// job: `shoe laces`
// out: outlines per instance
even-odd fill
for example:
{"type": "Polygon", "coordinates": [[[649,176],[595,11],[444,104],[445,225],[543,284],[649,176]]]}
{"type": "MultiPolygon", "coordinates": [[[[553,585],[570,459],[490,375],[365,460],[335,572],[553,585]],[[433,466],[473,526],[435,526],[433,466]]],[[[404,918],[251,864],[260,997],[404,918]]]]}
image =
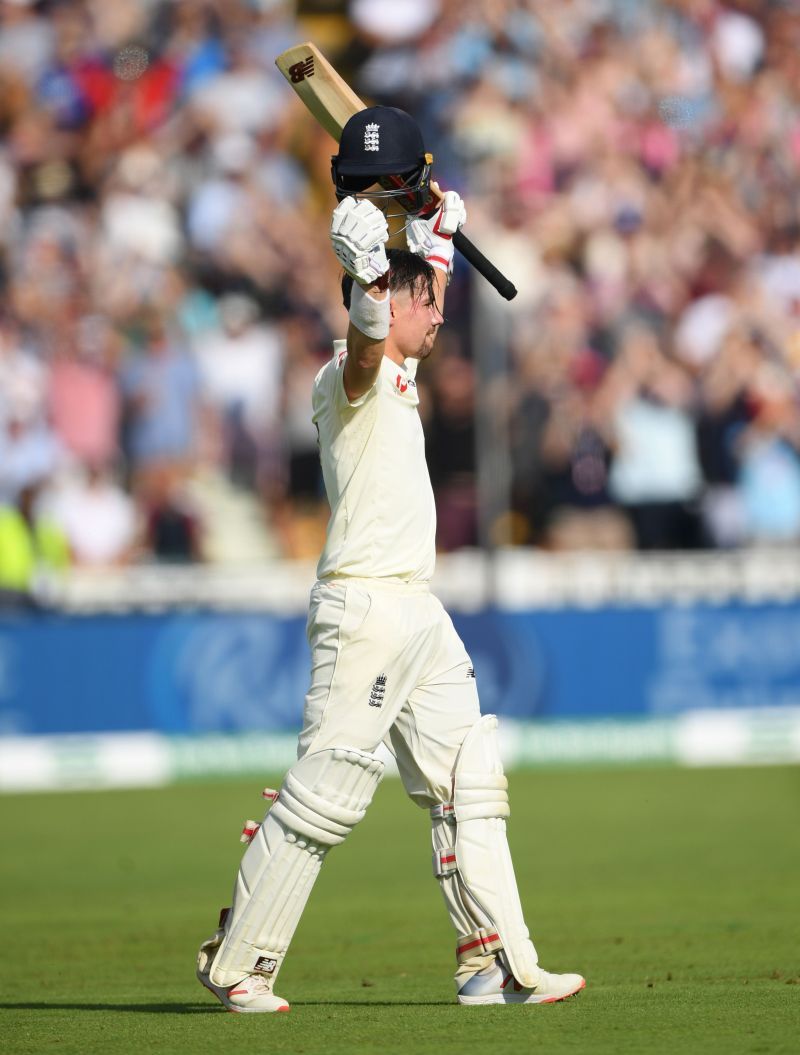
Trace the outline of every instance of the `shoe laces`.
{"type": "Polygon", "coordinates": [[[252,991],[260,995],[272,993],[272,980],[265,977],[262,975],[256,974],[253,979],[252,991]]]}
{"type": "Polygon", "coordinates": [[[271,980],[269,980],[260,974],[251,974],[234,988],[246,988],[249,995],[258,996],[271,994],[272,988],[271,980]]]}

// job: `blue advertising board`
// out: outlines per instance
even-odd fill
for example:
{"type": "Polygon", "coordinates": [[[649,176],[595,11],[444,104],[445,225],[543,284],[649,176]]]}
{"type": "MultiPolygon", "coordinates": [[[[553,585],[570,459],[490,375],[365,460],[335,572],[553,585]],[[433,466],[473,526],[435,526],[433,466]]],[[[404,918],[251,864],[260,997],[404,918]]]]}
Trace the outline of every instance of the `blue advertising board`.
{"type": "MultiPolygon", "coordinates": [[[[304,617],[191,611],[153,614],[135,613],[116,616],[79,616],[56,613],[0,614],[0,735],[152,730],[167,733],[213,733],[251,730],[290,731],[299,728],[309,662],[304,617]]],[[[483,710],[523,720],[581,718],[665,716],[696,708],[744,708],[800,705],[800,603],[759,605],[740,604],[513,611],[490,610],[453,616],[474,662],[483,710]]]]}

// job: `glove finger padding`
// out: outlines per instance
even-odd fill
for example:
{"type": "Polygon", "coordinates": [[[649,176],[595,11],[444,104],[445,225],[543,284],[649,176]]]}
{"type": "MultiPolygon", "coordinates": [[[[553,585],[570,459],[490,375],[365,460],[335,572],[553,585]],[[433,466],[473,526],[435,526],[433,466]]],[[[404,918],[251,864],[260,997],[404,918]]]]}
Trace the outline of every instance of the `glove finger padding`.
{"type": "Polygon", "coordinates": [[[412,253],[425,258],[433,245],[433,236],[430,223],[416,216],[406,224],[406,239],[408,248],[412,253]]]}
{"type": "Polygon", "coordinates": [[[388,271],[388,260],[386,255],[385,244],[389,236],[387,221],[383,213],[371,202],[365,199],[357,200],[348,196],[334,210],[331,223],[330,236],[333,250],[345,271],[358,281],[367,284],[374,282],[388,271]]]}
{"type": "Polygon", "coordinates": [[[441,237],[450,238],[466,221],[467,216],[465,204],[456,191],[446,191],[443,197],[441,206],[433,216],[433,232],[441,237]]]}
{"type": "Polygon", "coordinates": [[[352,197],[346,197],[334,210],[331,223],[331,235],[347,239],[357,249],[365,249],[376,241],[385,241],[388,237],[388,226],[384,214],[371,202],[365,199],[358,200],[352,197]]]}
{"type": "Polygon", "coordinates": [[[452,271],[454,248],[452,242],[452,236],[466,220],[466,209],[462,199],[455,191],[446,191],[438,208],[428,217],[419,216],[410,221],[406,229],[406,239],[409,250],[417,255],[424,257],[431,265],[445,271],[449,277],[452,271]]]}

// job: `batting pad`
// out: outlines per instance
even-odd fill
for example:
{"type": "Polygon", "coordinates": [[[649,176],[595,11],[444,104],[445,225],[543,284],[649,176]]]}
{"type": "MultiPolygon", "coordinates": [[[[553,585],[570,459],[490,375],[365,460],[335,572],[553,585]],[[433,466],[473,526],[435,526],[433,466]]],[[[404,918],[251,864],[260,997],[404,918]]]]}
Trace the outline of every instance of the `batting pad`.
{"type": "Polygon", "coordinates": [[[383,764],[371,754],[355,749],[336,747],[302,757],[287,773],[278,797],[244,855],[237,877],[232,908],[225,922],[225,932],[208,976],[218,986],[233,985],[249,973],[260,972],[274,981],[328,849],[342,842],[364,815],[383,774],[383,764]]]}
{"type": "Polygon", "coordinates": [[[457,955],[460,962],[471,960],[480,968],[479,958],[491,955],[502,948],[505,960],[517,981],[526,987],[536,987],[540,973],[536,952],[525,924],[507,839],[505,820],[510,814],[507,787],[496,739],[497,718],[491,714],[481,718],[468,733],[460,750],[455,766],[453,803],[433,808],[434,870],[439,878],[451,918],[459,936],[457,955]]]}

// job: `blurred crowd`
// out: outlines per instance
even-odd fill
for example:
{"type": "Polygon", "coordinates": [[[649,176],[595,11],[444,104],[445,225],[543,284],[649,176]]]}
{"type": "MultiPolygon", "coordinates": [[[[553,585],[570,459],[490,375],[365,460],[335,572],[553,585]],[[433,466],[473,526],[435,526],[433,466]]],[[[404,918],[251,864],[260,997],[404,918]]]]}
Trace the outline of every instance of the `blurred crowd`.
{"type": "Polygon", "coordinates": [[[14,588],[36,564],[105,566],[134,561],[228,561],[316,554],[326,519],[310,406],[310,383],[346,324],[326,228],[334,201],[328,173],[334,142],[316,128],[273,65],[279,51],[304,39],[315,38],[366,100],[401,106],[415,115],[435,156],[434,175],[467,201],[469,234],[521,290],[508,304],[460,261],[451,284],[438,354],[419,373],[442,550],[474,545],[667,549],[792,543],[800,539],[800,5],[789,0],[315,0],[0,0],[0,585],[14,588]]]}

